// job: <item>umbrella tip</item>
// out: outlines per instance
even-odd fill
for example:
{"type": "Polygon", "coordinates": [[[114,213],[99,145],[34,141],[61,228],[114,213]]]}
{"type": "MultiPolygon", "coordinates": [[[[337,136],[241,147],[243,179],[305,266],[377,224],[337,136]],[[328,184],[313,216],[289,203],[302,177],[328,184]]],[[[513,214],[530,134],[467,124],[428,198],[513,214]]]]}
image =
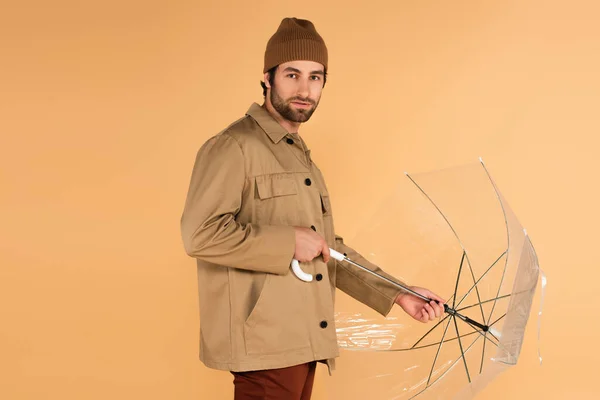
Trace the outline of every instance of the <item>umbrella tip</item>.
{"type": "Polygon", "coordinates": [[[524,228],[523,231],[526,237],[527,236],[528,236],[527,230],[524,228]]]}
{"type": "Polygon", "coordinates": [[[503,335],[502,334],[500,331],[493,327],[490,327],[489,329],[490,333],[499,338],[503,335]]]}
{"type": "Polygon", "coordinates": [[[483,165],[483,160],[481,156],[480,155],[479,160],[483,165]]]}
{"type": "Polygon", "coordinates": [[[408,176],[408,172],[404,171],[404,173],[407,177],[408,176]]]}

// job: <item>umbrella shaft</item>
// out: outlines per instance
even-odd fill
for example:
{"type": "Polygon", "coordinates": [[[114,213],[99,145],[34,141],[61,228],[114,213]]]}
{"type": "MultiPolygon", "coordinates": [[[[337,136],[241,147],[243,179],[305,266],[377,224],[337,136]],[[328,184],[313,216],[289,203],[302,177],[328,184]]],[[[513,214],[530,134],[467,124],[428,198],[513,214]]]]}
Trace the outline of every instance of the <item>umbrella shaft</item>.
{"type": "Polygon", "coordinates": [[[473,326],[480,328],[482,331],[486,332],[490,329],[489,328],[487,325],[483,325],[477,322],[466,316],[464,316],[456,312],[454,315],[461,319],[467,323],[473,326]]]}
{"type": "MultiPolygon", "coordinates": [[[[417,297],[427,302],[433,301],[433,300],[401,284],[394,281],[371,270],[357,263],[346,257],[345,256],[343,260],[359,268],[364,270],[369,273],[376,276],[389,283],[403,290],[408,292],[417,297]]],[[[462,315],[452,308],[445,304],[444,311],[449,314],[455,316],[459,318],[465,322],[471,325],[479,328],[486,332],[488,331],[489,327],[471,319],[471,318],[462,315]]]]}

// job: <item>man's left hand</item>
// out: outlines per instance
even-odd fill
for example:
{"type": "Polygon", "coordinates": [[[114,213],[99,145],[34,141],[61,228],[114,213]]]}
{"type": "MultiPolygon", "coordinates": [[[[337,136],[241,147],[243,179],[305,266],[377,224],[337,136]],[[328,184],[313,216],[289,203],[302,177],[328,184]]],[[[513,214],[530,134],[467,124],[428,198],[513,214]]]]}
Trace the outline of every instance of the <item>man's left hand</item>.
{"type": "Polygon", "coordinates": [[[444,314],[444,305],[446,301],[427,289],[413,286],[410,289],[420,294],[434,300],[430,302],[427,302],[407,292],[403,292],[396,298],[395,303],[399,305],[405,312],[413,318],[421,322],[426,323],[440,317],[440,316],[444,314]]]}

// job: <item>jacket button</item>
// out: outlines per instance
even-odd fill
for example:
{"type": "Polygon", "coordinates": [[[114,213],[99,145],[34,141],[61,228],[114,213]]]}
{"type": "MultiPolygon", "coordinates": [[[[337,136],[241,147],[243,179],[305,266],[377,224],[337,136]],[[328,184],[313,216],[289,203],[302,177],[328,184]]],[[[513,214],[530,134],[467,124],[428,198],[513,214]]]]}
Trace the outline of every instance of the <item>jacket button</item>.
{"type": "Polygon", "coordinates": [[[321,275],[320,273],[316,275],[316,279],[317,281],[321,281],[323,277],[322,274],[321,275]]]}
{"type": "Polygon", "coordinates": [[[291,138],[287,138],[286,141],[288,144],[294,144],[294,142],[291,138]]]}
{"type": "Polygon", "coordinates": [[[312,181],[308,178],[305,179],[305,184],[306,186],[310,186],[312,182],[310,182],[312,181]]]}
{"type": "Polygon", "coordinates": [[[328,324],[327,323],[326,321],[321,321],[320,323],[320,327],[324,329],[325,328],[326,328],[328,324]]]}
{"type": "Polygon", "coordinates": [[[310,228],[314,231],[316,231],[316,229],[314,225],[310,225],[312,226],[310,228]]]}

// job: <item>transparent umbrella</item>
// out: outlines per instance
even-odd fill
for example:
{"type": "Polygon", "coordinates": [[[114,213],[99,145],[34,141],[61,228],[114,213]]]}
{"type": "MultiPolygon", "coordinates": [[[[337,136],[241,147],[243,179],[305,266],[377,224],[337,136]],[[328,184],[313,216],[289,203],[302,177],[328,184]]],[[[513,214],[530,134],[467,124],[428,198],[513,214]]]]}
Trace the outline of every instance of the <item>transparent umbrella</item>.
{"type": "MultiPolygon", "coordinates": [[[[333,399],[468,399],[505,369],[516,364],[520,354],[540,272],[537,257],[530,238],[504,199],[482,162],[419,174],[408,174],[407,186],[398,185],[351,244],[360,254],[393,276],[411,285],[426,287],[447,300],[444,316],[437,321],[423,324],[410,318],[395,306],[386,318],[348,297],[338,296],[336,307],[336,327],[342,354],[328,386],[333,399]]],[[[364,266],[337,253],[332,253],[339,261],[367,270],[364,266]]]]}

